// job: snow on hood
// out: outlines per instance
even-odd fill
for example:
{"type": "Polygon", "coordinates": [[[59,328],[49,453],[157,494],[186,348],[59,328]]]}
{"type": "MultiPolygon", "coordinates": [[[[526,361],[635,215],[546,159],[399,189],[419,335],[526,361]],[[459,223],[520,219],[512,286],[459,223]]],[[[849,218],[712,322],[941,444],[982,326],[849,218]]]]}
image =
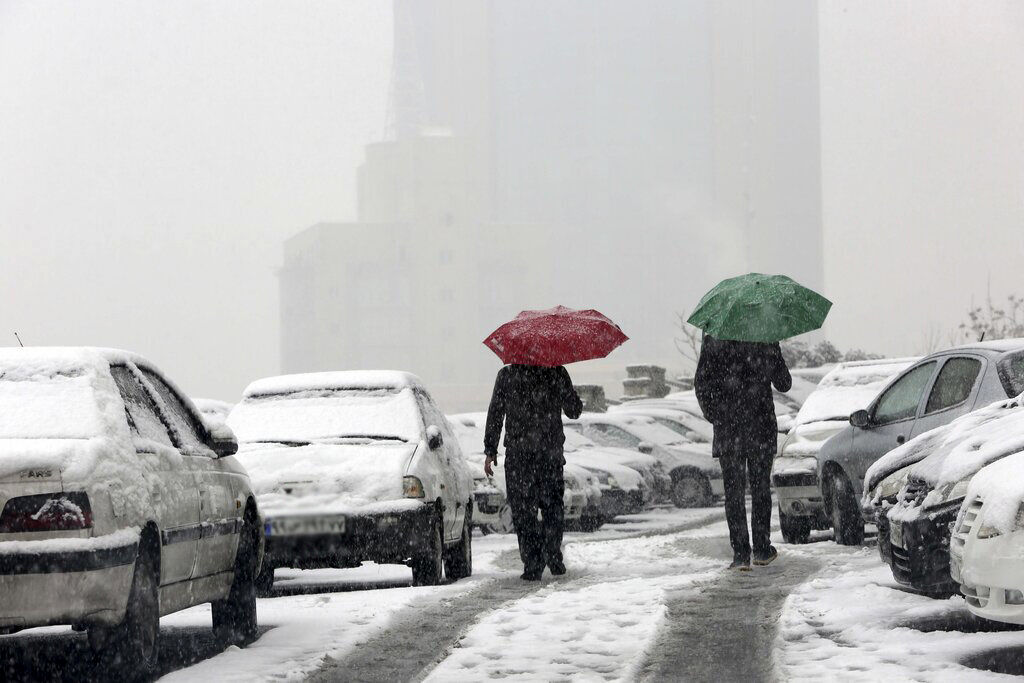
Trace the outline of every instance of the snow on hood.
{"type": "Polygon", "coordinates": [[[980,523],[997,529],[1002,533],[1010,533],[1016,528],[1018,512],[1024,500],[1024,453],[1016,453],[992,463],[980,470],[972,479],[968,488],[966,500],[970,501],[979,498],[983,501],[980,523]]]}
{"type": "Polygon", "coordinates": [[[847,421],[851,413],[866,408],[894,376],[916,362],[917,358],[903,358],[881,361],[872,361],[843,363],[838,365],[823,378],[815,391],[810,394],[804,402],[795,419],[795,425],[801,425],[824,421],[847,421]]]}
{"type": "Polygon", "coordinates": [[[250,444],[243,447],[236,457],[247,469],[262,510],[267,513],[325,511],[351,511],[403,499],[403,480],[416,449],[416,444],[314,444],[296,447],[250,444]]]}
{"type": "Polygon", "coordinates": [[[1021,397],[1000,401],[956,419],[950,423],[924,433],[888,453],[870,466],[865,477],[865,493],[869,492],[879,481],[895,471],[911,465],[910,477],[923,480],[934,488],[962,480],[993,460],[1024,449],[1024,405],[1021,397]]]}

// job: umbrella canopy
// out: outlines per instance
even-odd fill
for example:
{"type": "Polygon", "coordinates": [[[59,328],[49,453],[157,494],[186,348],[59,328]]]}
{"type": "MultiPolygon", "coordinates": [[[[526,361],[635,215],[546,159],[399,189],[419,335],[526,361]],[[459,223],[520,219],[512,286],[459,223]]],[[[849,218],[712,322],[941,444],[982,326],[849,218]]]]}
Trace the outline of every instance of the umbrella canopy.
{"type": "Polygon", "coordinates": [[[830,301],[786,276],[752,273],[724,280],[704,296],[689,319],[689,323],[720,339],[754,342],[777,342],[821,327],[832,305],[830,301]]]}
{"type": "Polygon", "coordinates": [[[577,310],[559,306],[548,310],[523,311],[514,319],[497,328],[484,342],[505,364],[521,364],[553,367],[570,363],[604,357],[628,339],[618,326],[596,310],[577,310]]]}

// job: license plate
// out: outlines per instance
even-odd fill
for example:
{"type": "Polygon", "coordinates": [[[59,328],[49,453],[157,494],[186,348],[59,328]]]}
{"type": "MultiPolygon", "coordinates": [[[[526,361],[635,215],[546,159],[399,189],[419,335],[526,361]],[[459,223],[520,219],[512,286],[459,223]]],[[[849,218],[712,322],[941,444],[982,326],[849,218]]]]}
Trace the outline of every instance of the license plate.
{"type": "Polygon", "coordinates": [[[893,524],[890,528],[890,540],[891,544],[901,548],[904,548],[903,537],[903,528],[902,524],[893,524]]]}
{"type": "Polygon", "coordinates": [[[331,534],[339,534],[344,533],[346,526],[346,519],[342,516],[331,516],[329,517],[307,517],[275,518],[268,521],[266,525],[267,535],[281,536],[331,534]]]}

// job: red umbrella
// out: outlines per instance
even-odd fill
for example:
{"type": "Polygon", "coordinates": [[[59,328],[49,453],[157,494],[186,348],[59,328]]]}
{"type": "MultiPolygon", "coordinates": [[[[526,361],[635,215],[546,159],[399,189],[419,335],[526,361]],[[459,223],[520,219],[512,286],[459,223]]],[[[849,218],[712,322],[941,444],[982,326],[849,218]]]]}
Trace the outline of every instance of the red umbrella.
{"type": "Polygon", "coordinates": [[[523,311],[515,319],[500,326],[484,342],[505,364],[521,364],[553,367],[570,363],[604,357],[628,339],[619,327],[597,310],[577,310],[558,306],[552,309],[537,311],[523,311]]]}

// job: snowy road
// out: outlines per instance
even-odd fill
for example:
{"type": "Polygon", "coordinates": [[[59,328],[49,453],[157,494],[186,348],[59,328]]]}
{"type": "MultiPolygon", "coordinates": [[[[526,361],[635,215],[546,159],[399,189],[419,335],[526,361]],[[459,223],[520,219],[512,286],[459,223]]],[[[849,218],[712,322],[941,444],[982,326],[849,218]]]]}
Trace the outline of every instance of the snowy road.
{"type": "MultiPolygon", "coordinates": [[[[162,620],[164,680],[456,681],[506,677],[515,680],[815,680],[840,678],[852,680],[992,680],[1006,677],[964,665],[1010,672],[1021,672],[1024,661],[1024,631],[989,625],[972,619],[959,598],[939,601],[911,594],[896,587],[874,548],[842,548],[821,535],[806,546],[780,546],[782,555],[774,565],[747,573],[727,572],[728,544],[721,510],[660,510],[626,518],[593,534],[568,534],[565,542],[568,576],[521,583],[514,536],[476,537],[474,578],[439,587],[411,588],[408,569],[369,565],[356,570],[280,571],[275,597],[259,601],[261,637],[247,649],[220,650],[209,631],[209,608],[191,609],[162,620]]],[[[64,629],[38,629],[0,638],[0,678],[7,680],[87,680],[94,677],[84,637],[64,629]]]]}

